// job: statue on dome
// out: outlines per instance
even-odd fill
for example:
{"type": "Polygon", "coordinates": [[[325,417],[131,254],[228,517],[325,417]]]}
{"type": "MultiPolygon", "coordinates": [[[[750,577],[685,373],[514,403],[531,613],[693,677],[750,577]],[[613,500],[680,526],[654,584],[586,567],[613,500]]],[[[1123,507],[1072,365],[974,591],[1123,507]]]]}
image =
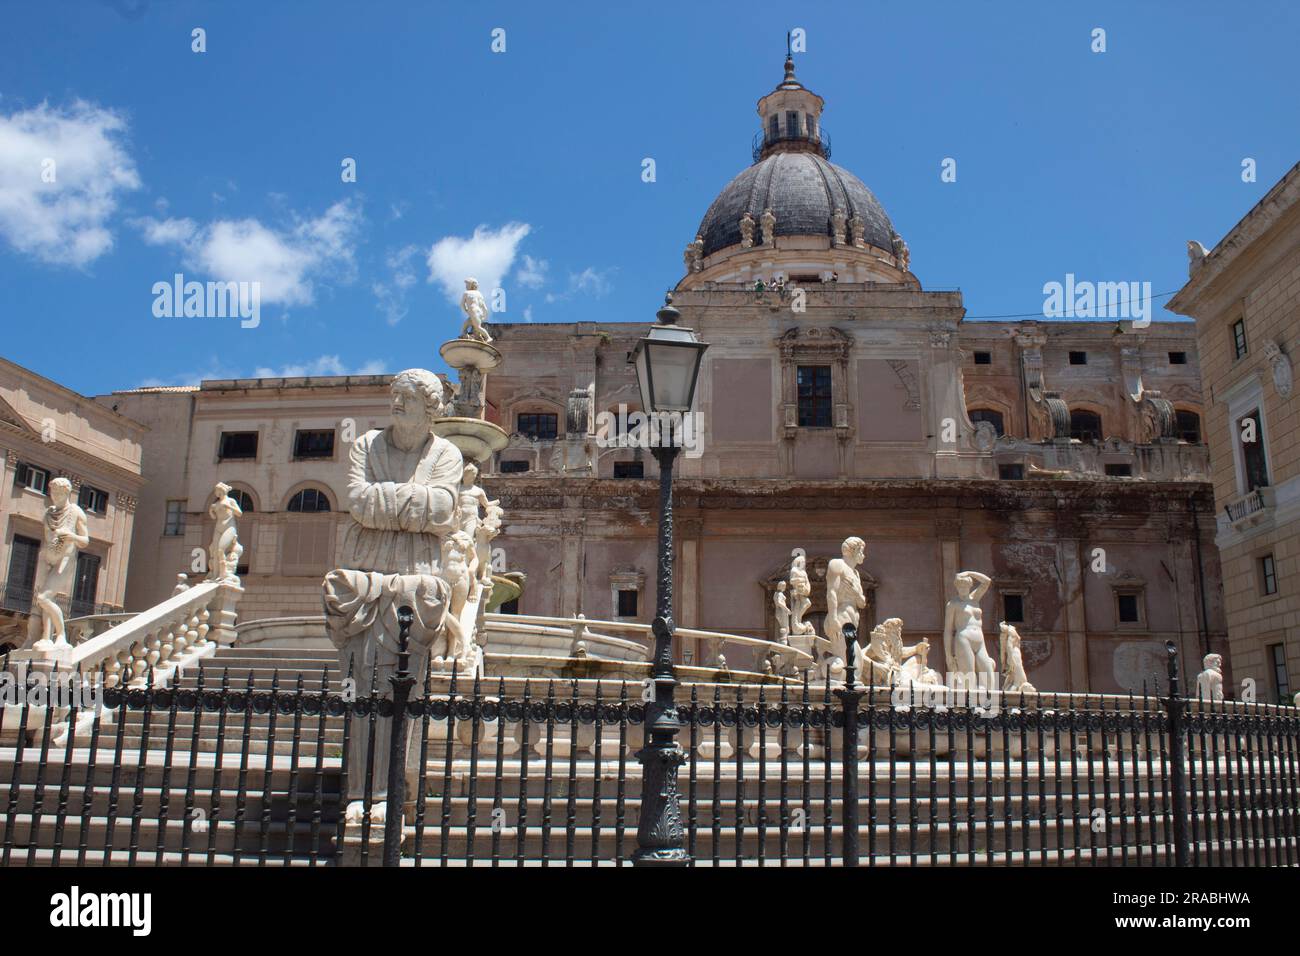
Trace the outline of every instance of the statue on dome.
{"type": "Polygon", "coordinates": [[[831,217],[831,224],[832,228],[831,232],[832,244],[835,246],[841,246],[845,244],[846,238],[846,225],[847,221],[845,213],[843,209],[837,206],[833,211],[831,217]]]}
{"type": "MultiPolygon", "coordinates": [[[[363,694],[370,685],[385,689],[396,667],[399,647],[397,609],[408,605],[415,612],[409,644],[411,673],[424,674],[431,646],[444,637],[447,611],[454,590],[441,565],[442,541],[458,531],[458,503],[465,468],[461,452],[449,441],[433,433],[433,422],[445,413],[444,387],[438,377],[425,369],[410,369],[396,375],[391,386],[392,424],[367,432],[352,443],[346,500],[351,519],[343,539],[340,568],[328,572],[322,585],[327,634],[338,650],[341,670],[354,676],[363,694]]],[[[364,811],[367,757],[365,734],[354,734],[349,742],[346,821],[359,824],[364,811]]],[[[389,747],[377,747],[371,769],[371,822],[382,823],[386,811],[389,747]]],[[[418,742],[408,739],[408,773],[418,773],[418,742]]]]}
{"type": "Polygon", "coordinates": [[[75,583],[78,552],[88,546],[90,540],[85,512],[71,500],[72,483],[65,477],[60,476],[49,482],[48,491],[51,501],[44,514],[44,540],[38,559],[32,602],[34,611],[29,618],[29,641],[41,635],[32,645],[34,651],[43,652],[70,647],[66,635],[63,608],[71,596],[75,583]]]}
{"type": "Polygon", "coordinates": [[[892,251],[899,269],[904,272],[909,271],[910,252],[907,244],[896,231],[892,236],[892,251]]]}
{"type": "Polygon", "coordinates": [[[739,225],[741,236],[741,245],[742,249],[750,249],[754,244],[753,240],[756,223],[751,213],[746,210],[740,220],[739,225]]]}
{"type": "Polygon", "coordinates": [[[465,281],[465,290],[462,295],[460,305],[466,316],[466,320],[459,336],[490,344],[493,340],[482,324],[489,319],[488,307],[475,278],[469,277],[465,281]]]}
{"type": "Polygon", "coordinates": [[[855,213],[849,222],[852,238],[852,245],[856,248],[865,248],[865,222],[859,213],[855,213]]]}
{"type": "Polygon", "coordinates": [[[762,233],[762,241],[765,246],[773,246],[775,238],[776,217],[772,209],[768,207],[763,210],[760,221],[762,233]]]}

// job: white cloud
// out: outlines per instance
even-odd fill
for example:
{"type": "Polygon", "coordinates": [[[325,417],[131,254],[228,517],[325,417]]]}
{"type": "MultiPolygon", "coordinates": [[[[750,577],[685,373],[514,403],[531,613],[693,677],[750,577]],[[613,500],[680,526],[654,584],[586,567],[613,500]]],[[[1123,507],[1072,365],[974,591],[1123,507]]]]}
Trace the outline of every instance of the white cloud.
{"type": "Polygon", "coordinates": [[[524,320],[526,322],[533,322],[533,317],[532,319],[533,314],[532,305],[526,306],[523,312],[524,320]]]}
{"type": "Polygon", "coordinates": [[[189,219],[134,219],[146,242],[157,245],[175,245],[182,248],[185,266],[221,281],[259,281],[261,302],[289,305],[310,305],[314,300],[314,279],[325,274],[345,282],[354,276],[353,246],[362,218],[359,207],[346,199],[331,206],[320,217],[305,219],[295,216],[293,225],[277,231],[256,219],[216,220],[202,226],[189,219]]]}
{"type": "Polygon", "coordinates": [[[419,280],[414,268],[414,259],[423,250],[417,245],[408,245],[396,250],[391,250],[386,257],[386,264],[390,273],[389,277],[384,281],[372,283],[371,289],[389,324],[394,326],[408,313],[407,298],[408,291],[419,280]]]}
{"type": "Polygon", "coordinates": [[[566,291],[546,293],[545,300],[548,304],[567,300],[577,295],[589,295],[595,298],[600,298],[612,291],[612,283],[610,277],[616,270],[612,268],[602,272],[590,266],[577,273],[569,272],[566,291]]]}
{"type": "Polygon", "coordinates": [[[114,240],[108,224],[123,193],[140,188],[141,182],[132,159],[124,145],[126,122],[119,114],[79,100],[66,109],[51,108],[46,102],[34,108],[0,115],[0,234],[14,249],[48,263],[83,267],[111,250],[114,240]],[[45,182],[52,170],[53,182],[45,182]]]}
{"type": "Polygon", "coordinates": [[[253,374],[256,378],[290,378],[314,376],[372,375],[384,374],[387,370],[387,364],[380,360],[370,360],[358,366],[350,368],[343,363],[338,355],[321,355],[314,359],[299,363],[284,365],[277,369],[266,367],[258,367],[253,374]]]}
{"type": "Polygon", "coordinates": [[[450,300],[459,304],[466,277],[476,277],[485,296],[490,296],[493,289],[500,287],[516,256],[519,244],[532,228],[528,224],[511,222],[493,230],[484,225],[478,226],[470,238],[450,236],[438,240],[430,249],[427,259],[429,271],[428,281],[439,283],[450,300]]]}
{"type": "Polygon", "coordinates": [[[538,289],[544,285],[549,265],[548,261],[543,259],[537,259],[525,254],[518,269],[515,274],[515,281],[527,288],[538,289]]]}

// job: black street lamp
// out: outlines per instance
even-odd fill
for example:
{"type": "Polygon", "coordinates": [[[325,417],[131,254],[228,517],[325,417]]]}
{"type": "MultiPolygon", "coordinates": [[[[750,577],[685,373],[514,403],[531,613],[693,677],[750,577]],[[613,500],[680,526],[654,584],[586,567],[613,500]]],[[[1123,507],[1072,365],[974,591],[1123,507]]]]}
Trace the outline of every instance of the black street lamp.
{"type": "Polygon", "coordinates": [[[634,864],[640,866],[684,866],[690,862],[683,840],[676,772],[686,758],[676,741],[680,728],[674,700],[676,681],[672,656],[673,554],[672,471],[682,432],[679,416],[690,414],[702,356],[708,344],[699,341],[693,330],[676,326],[680,314],[672,305],[671,293],[657,314],[658,323],[636,344],[630,359],[636,370],[644,411],[654,424],[646,432],[657,438],[652,451],[659,465],[660,520],[659,524],[656,615],[652,625],[655,642],[651,676],[654,686],[653,699],[646,704],[646,744],[636,755],[642,769],[642,793],[634,864]]]}

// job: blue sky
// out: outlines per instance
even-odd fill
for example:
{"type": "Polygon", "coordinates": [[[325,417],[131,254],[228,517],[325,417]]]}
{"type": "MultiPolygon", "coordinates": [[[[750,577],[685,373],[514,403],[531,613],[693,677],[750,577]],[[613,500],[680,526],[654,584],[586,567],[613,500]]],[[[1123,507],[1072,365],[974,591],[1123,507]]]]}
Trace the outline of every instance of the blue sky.
{"type": "Polygon", "coordinates": [[[913,269],[926,288],[962,288],[969,317],[1038,311],[1049,280],[1150,281],[1155,294],[1175,290],[1186,277],[1186,239],[1213,245],[1300,156],[1294,42],[1300,31],[1300,5],[1285,2],[657,4],[169,2],[6,3],[0,43],[0,354],[85,393],[227,376],[393,371],[416,364],[440,368],[436,345],[459,329],[451,289],[466,269],[502,279],[509,321],[646,321],[681,273],[681,253],[714,195],[748,163],[757,99],[780,81],[786,30],[805,30],[808,50],[796,57],[800,79],[824,97],[835,159],[870,185],[911,247],[913,269]],[[180,272],[192,280],[247,278],[262,281],[261,325],[246,329],[234,318],[156,318],[152,287],[180,272]],[[943,158],[957,159],[957,182],[940,181],[943,158]],[[1093,28],[1106,29],[1106,53],[1090,51],[1093,28]],[[357,182],[341,181],[343,158],[356,159],[357,182]],[[194,27],[206,30],[206,53],[191,51],[194,27]],[[41,182],[43,159],[55,158],[55,183],[41,182]],[[643,158],[655,159],[656,182],[642,182],[643,158]],[[1257,182],[1242,182],[1244,158],[1256,161],[1257,182]],[[505,29],[505,53],[491,51],[493,29],[505,29]]]}

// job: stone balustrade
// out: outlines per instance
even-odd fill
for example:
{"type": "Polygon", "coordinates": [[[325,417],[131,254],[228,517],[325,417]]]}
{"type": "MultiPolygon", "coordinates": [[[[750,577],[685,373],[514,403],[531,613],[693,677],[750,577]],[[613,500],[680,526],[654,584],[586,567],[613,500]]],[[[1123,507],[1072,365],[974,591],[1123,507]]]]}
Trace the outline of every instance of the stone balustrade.
{"type": "Polygon", "coordinates": [[[237,583],[206,581],[178,592],[159,604],[77,645],[58,645],[46,652],[30,650],[15,652],[11,659],[35,665],[44,662],[64,670],[76,670],[85,675],[102,674],[105,688],[121,685],[143,687],[152,679],[155,684],[165,683],[178,667],[193,660],[211,655],[219,644],[233,644],[235,640],[235,608],[244,591],[237,583]]]}

